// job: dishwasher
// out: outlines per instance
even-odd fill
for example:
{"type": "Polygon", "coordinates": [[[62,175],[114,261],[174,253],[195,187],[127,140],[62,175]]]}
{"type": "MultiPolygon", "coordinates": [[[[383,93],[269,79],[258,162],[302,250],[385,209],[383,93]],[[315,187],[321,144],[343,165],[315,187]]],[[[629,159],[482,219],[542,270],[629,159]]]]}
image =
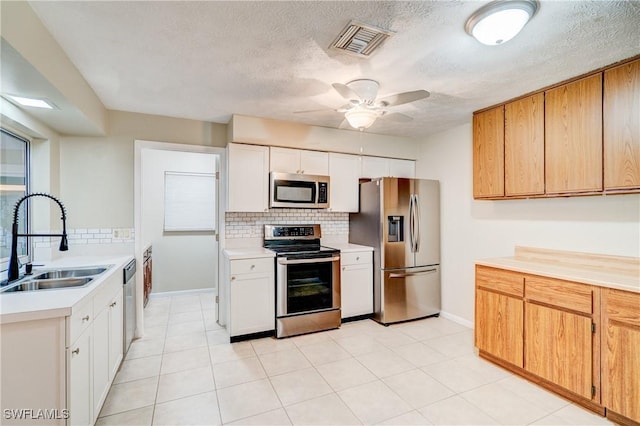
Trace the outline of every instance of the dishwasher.
{"type": "Polygon", "coordinates": [[[133,338],[136,325],[136,288],[135,284],[136,266],[136,261],[134,259],[126,265],[123,270],[123,277],[124,288],[123,290],[124,314],[123,337],[124,335],[123,354],[125,357],[133,338]]]}

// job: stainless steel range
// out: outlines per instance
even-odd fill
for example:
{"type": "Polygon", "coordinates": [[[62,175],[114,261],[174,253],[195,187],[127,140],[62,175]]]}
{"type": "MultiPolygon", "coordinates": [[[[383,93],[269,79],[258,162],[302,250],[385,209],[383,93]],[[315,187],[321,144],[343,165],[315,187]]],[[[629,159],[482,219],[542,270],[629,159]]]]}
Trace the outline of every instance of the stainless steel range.
{"type": "Polygon", "coordinates": [[[337,328],[341,325],[340,296],[340,255],[338,250],[320,246],[321,233],[320,225],[265,225],[264,247],[276,252],[276,334],[278,338],[337,328]]]}

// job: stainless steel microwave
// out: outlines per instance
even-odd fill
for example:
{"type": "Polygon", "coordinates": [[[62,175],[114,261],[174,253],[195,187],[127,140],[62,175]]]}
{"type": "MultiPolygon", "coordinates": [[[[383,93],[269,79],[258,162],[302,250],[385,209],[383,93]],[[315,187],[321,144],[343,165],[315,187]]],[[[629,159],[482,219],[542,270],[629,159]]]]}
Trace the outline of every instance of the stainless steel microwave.
{"type": "Polygon", "coordinates": [[[329,207],[329,192],[330,180],[329,176],[294,174],[275,172],[271,172],[270,177],[270,207],[301,208],[314,208],[323,209],[329,207]]]}

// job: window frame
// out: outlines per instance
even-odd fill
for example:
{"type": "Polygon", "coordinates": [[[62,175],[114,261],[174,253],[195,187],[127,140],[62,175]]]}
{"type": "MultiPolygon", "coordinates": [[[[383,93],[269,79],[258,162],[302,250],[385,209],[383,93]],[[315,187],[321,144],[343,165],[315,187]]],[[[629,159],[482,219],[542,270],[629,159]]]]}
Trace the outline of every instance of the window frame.
{"type": "MultiPolygon", "coordinates": [[[[4,133],[25,143],[25,175],[26,179],[25,186],[25,195],[30,193],[31,177],[31,148],[32,140],[27,136],[8,127],[3,123],[0,127],[0,133],[4,133]]],[[[31,233],[31,212],[29,200],[26,200],[24,204],[25,212],[25,217],[21,217],[23,222],[24,220],[26,233],[31,233]]],[[[26,247],[27,250],[25,254],[18,257],[19,262],[23,264],[31,261],[31,257],[33,252],[32,244],[27,244],[26,247]]],[[[0,272],[6,273],[9,265],[10,257],[4,258],[0,257],[0,272]]],[[[13,205],[10,209],[10,214],[13,215],[13,205]]],[[[12,231],[10,228],[9,230],[10,234],[12,231]]]]}

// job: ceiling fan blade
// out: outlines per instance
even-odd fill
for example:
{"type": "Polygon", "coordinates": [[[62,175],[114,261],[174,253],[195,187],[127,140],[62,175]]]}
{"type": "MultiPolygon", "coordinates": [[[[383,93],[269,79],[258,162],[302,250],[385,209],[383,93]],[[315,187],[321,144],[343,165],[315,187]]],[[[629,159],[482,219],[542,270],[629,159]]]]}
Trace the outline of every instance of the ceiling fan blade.
{"type": "Polygon", "coordinates": [[[346,99],[351,100],[360,100],[360,97],[356,92],[346,85],[339,83],[333,83],[332,86],[340,95],[346,99]]]}
{"type": "Polygon", "coordinates": [[[398,122],[408,122],[413,120],[413,118],[407,115],[400,113],[395,112],[391,113],[385,113],[382,117],[386,120],[398,122]]]}
{"type": "Polygon", "coordinates": [[[412,102],[426,98],[430,96],[429,92],[425,90],[416,90],[418,91],[405,92],[389,96],[382,98],[377,101],[378,104],[384,106],[392,106],[404,104],[412,102]]]}
{"type": "Polygon", "coordinates": [[[321,109],[309,110],[295,111],[292,113],[296,114],[312,113],[327,112],[336,112],[335,110],[328,108],[325,108],[321,109]]]}
{"type": "Polygon", "coordinates": [[[351,129],[351,127],[347,120],[346,121],[346,117],[340,124],[338,127],[340,129],[351,129]]]}

